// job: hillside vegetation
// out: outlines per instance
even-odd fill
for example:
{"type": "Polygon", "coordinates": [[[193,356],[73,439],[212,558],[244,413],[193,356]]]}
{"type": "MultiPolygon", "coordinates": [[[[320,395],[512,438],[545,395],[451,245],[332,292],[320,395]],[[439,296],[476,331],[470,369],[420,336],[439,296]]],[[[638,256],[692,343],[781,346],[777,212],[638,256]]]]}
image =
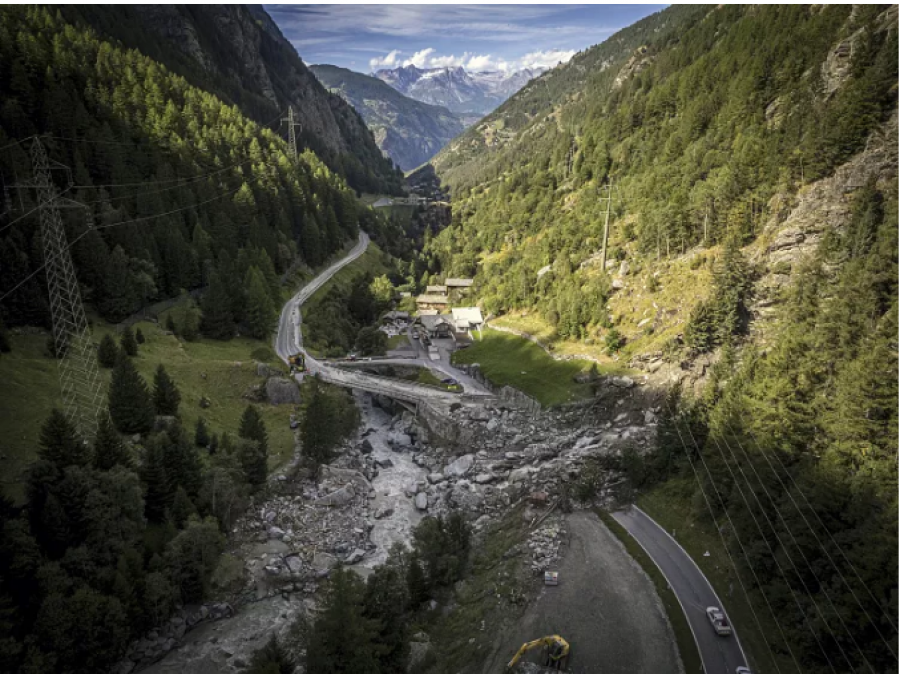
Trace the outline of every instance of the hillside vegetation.
{"type": "Polygon", "coordinates": [[[632,26],[532,83],[434,158],[437,173],[453,190],[453,223],[426,245],[432,272],[475,277],[484,309],[513,327],[533,326],[543,339],[564,341],[566,351],[646,356],[670,363],[672,376],[683,379],[701,355],[705,386],[698,397],[673,392],[665,408],[657,453],[633,466],[631,479],[644,489],[672,477],[699,478],[688,501],[695,516],[719,531],[765,628],[775,660],[803,671],[886,671],[896,668],[897,485],[897,9],[884,6],[723,6],[670,8],[632,26]],[[608,183],[613,182],[608,269],[599,266],[608,183]]]}
{"type": "MultiPolygon", "coordinates": [[[[212,284],[219,314],[216,336],[227,337],[234,333],[233,323],[249,322],[247,296],[254,290],[268,292],[274,307],[278,301],[277,276],[299,257],[315,267],[355,235],[360,219],[375,218],[368,209],[359,206],[352,191],[309,150],[296,160],[288,156],[286,144],[272,131],[140,53],[113,44],[38,7],[6,7],[0,22],[0,89],[5,93],[0,111],[0,145],[44,133],[51,158],[70,167],[72,184],[65,186],[66,196],[86,206],[63,211],[75,266],[86,300],[96,305],[103,317],[117,322],[153,299],[178,296],[180,291],[212,284]]],[[[0,269],[0,288],[12,289],[42,265],[41,247],[34,219],[25,217],[35,206],[35,192],[24,190],[0,237],[0,257],[10,262],[0,269]]],[[[7,324],[49,325],[43,275],[36,274],[3,302],[0,315],[7,324]]],[[[0,155],[0,170],[7,184],[32,173],[28,142],[8,147],[0,155]]]]}
{"type": "Polygon", "coordinates": [[[187,79],[192,86],[208,91],[227,104],[237,106],[245,116],[260,124],[280,119],[289,104],[296,113],[298,143],[301,148],[309,148],[332,170],[340,174],[357,190],[399,193],[402,177],[390,160],[382,156],[370,132],[356,111],[339,97],[328,93],[319,83],[262,7],[251,5],[196,5],[63,6],[58,9],[68,21],[89,25],[102,36],[134,49],[187,79]]]}
{"type": "Polygon", "coordinates": [[[379,79],[346,69],[328,65],[313,65],[310,69],[327,89],[343,98],[357,110],[374,134],[378,146],[405,171],[413,169],[426,162],[452,139],[463,131],[464,126],[459,116],[440,106],[430,105],[405,96],[379,79]]]}

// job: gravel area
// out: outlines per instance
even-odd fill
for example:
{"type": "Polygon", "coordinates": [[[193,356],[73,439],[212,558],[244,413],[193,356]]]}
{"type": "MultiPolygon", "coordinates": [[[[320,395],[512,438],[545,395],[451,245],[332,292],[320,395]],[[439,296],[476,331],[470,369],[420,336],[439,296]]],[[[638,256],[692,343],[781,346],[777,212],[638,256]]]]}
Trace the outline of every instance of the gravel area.
{"type": "Polygon", "coordinates": [[[558,567],[559,586],[542,588],[538,597],[515,623],[497,636],[493,653],[482,665],[483,674],[500,672],[522,643],[546,635],[559,634],[571,644],[568,671],[573,674],[680,674],[682,669],[671,630],[651,581],[618,541],[593,512],[581,511],[567,516],[565,526],[569,535],[558,567]]]}

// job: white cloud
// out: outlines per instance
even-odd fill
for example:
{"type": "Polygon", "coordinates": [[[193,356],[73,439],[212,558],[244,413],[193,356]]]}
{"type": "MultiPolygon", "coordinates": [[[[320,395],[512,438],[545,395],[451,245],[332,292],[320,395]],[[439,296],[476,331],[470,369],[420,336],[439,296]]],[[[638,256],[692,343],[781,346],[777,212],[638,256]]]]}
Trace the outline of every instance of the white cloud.
{"type": "Polygon", "coordinates": [[[431,54],[435,52],[435,48],[428,48],[415,52],[411,58],[407,59],[403,62],[403,66],[413,65],[420,68],[430,67],[431,54]]]}
{"type": "Polygon", "coordinates": [[[576,51],[570,50],[550,49],[552,50],[530,52],[518,60],[518,68],[553,68],[561,62],[565,63],[575,55],[576,51]]]}
{"type": "Polygon", "coordinates": [[[369,62],[370,66],[373,70],[380,68],[393,68],[398,65],[399,61],[400,50],[393,50],[385,56],[372,58],[369,62]]]}
{"type": "Polygon", "coordinates": [[[496,58],[491,54],[476,54],[464,51],[460,56],[454,54],[438,55],[436,49],[429,47],[416,52],[409,58],[402,60],[399,56],[402,50],[392,50],[387,56],[370,59],[370,65],[373,70],[380,68],[394,68],[401,65],[405,67],[412,65],[422,69],[437,68],[453,68],[461,66],[470,72],[487,72],[492,71],[511,72],[527,68],[551,68],[562,62],[566,62],[574,56],[575,50],[554,49],[531,52],[519,58],[508,61],[501,57],[496,58]]]}

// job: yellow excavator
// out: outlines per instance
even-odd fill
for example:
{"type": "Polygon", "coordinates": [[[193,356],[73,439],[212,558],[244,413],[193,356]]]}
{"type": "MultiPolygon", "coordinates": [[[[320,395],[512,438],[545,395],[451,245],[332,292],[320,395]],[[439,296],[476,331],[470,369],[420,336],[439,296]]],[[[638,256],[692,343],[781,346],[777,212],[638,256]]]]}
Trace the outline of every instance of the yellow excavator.
{"type": "Polygon", "coordinates": [[[507,665],[507,670],[514,668],[524,655],[529,651],[539,647],[543,648],[542,652],[541,664],[552,669],[563,670],[567,662],[570,648],[569,644],[565,639],[558,635],[549,635],[523,644],[507,665]]]}

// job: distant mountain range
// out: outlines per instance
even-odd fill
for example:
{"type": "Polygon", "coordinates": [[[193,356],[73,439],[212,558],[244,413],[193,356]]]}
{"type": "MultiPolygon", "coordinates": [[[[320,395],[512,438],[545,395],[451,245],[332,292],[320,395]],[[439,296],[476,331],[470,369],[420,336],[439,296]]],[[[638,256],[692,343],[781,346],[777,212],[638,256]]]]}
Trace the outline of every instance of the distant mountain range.
{"type": "Polygon", "coordinates": [[[462,132],[465,126],[459,115],[452,113],[444,107],[427,104],[405,96],[379,79],[343,68],[329,65],[311,65],[311,70],[327,90],[340,96],[357,110],[372,132],[379,147],[403,170],[410,170],[426,162],[452,139],[462,132]]]}
{"type": "Polygon", "coordinates": [[[375,76],[406,96],[425,103],[443,106],[452,112],[484,115],[490,113],[531,80],[545,72],[545,68],[525,69],[509,73],[499,71],[469,72],[462,67],[422,69],[412,65],[391,69],[385,69],[374,72],[375,76]]]}

